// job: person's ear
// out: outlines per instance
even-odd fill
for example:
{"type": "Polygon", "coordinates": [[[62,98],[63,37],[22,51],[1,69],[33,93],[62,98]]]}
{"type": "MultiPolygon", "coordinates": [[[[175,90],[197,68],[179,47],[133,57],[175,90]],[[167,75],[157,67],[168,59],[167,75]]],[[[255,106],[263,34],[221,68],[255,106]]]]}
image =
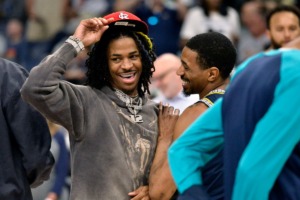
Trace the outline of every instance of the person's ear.
{"type": "Polygon", "coordinates": [[[219,78],[220,73],[218,68],[216,67],[212,67],[207,70],[209,70],[208,73],[208,80],[209,82],[213,82],[217,79],[219,78]]]}

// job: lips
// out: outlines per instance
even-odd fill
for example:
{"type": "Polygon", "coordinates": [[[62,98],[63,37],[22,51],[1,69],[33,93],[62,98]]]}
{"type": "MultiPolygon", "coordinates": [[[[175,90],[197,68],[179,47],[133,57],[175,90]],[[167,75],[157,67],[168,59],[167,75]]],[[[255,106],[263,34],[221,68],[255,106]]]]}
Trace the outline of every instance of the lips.
{"type": "Polygon", "coordinates": [[[124,73],[120,75],[120,77],[128,79],[134,77],[136,73],[137,72],[133,72],[129,73],[124,73]]]}
{"type": "Polygon", "coordinates": [[[182,81],[182,85],[184,86],[188,84],[188,82],[186,81],[182,81]]]}
{"type": "Polygon", "coordinates": [[[130,72],[126,73],[123,73],[118,76],[122,79],[122,82],[129,84],[134,82],[135,81],[137,72],[130,72]]]}
{"type": "Polygon", "coordinates": [[[189,82],[189,81],[183,78],[181,78],[182,82],[182,86],[186,86],[189,82]]]}

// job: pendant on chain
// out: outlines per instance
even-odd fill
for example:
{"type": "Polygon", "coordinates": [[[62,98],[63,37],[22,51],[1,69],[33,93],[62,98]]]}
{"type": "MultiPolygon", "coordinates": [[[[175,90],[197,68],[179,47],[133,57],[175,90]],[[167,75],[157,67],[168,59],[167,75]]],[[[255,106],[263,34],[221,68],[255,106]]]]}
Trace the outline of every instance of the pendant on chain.
{"type": "Polygon", "coordinates": [[[134,122],[141,123],[143,122],[142,116],[140,115],[129,115],[130,117],[134,122]]]}
{"type": "Polygon", "coordinates": [[[123,92],[117,89],[115,89],[115,92],[119,99],[125,103],[128,110],[128,111],[132,114],[128,116],[130,116],[131,120],[137,123],[141,123],[143,122],[142,115],[137,115],[140,110],[142,110],[142,98],[140,97],[136,97],[137,101],[136,101],[132,98],[127,95],[123,92]]]}

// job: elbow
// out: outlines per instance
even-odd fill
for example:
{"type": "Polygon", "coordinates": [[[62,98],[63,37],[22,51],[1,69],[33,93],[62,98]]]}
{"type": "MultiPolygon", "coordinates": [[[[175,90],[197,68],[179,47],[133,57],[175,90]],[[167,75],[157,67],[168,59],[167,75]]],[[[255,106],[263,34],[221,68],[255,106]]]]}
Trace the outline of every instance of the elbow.
{"type": "Polygon", "coordinates": [[[30,187],[35,188],[41,185],[42,185],[43,182],[48,180],[52,171],[53,166],[54,168],[55,161],[53,156],[51,152],[49,152],[48,154],[47,152],[46,158],[42,161],[38,162],[38,164],[37,165],[29,166],[26,168],[31,168],[27,170],[27,176],[29,180],[30,184],[30,187]]]}
{"type": "Polygon", "coordinates": [[[159,195],[161,188],[156,187],[156,185],[150,181],[149,186],[149,196],[151,200],[155,200],[159,199],[159,195]]]}
{"type": "MultiPolygon", "coordinates": [[[[35,66],[30,72],[28,77],[27,77],[20,90],[20,92],[23,98],[27,98],[29,95],[33,93],[35,89],[38,84],[38,81],[40,76],[38,71],[35,66]]],[[[45,81],[44,79],[43,81],[45,81]]]]}
{"type": "Polygon", "coordinates": [[[42,92],[40,85],[39,87],[39,83],[36,82],[35,78],[32,78],[28,77],[22,86],[20,90],[20,93],[23,100],[28,103],[35,103],[33,102],[38,101],[41,99],[37,99],[42,93],[43,95],[43,90],[42,92]]]}
{"type": "Polygon", "coordinates": [[[149,189],[149,196],[151,200],[159,200],[160,198],[159,197],[159,193],[156,191],[149,189]]]}
{"type": "Polygon", "coordinates": [[[31,95],[33,91],[32,90],[32,86],[31,88],[27,82],[28,78],[21,88],[20,91],[21,96],[24,101],[29,102],[31,98],[32,95],[31,95]]]}

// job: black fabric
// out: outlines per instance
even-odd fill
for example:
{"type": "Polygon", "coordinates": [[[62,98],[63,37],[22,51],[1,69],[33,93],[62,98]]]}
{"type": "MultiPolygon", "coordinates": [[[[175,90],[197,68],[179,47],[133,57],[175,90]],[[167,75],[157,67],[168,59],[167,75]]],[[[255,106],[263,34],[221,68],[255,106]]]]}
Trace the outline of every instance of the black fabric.
{"type": "Polygon", "coordinates": [[[31,200],[32,198],[30,187],[36,187],[49,177],[54,161],[53,157],[50,151],[51,138],[46,121],[41,115],[21,99],[19,91],[28,74],[26,70],[15,63],[0,58],[0,104],[1,108],[0,113],[0,195],[0,200],[31,200]]]}
{"type": "Polygon", "coordinates": [[[211,199],[208,195],[206,191],[205,187],[204,187],[200,185],[194,185],[188,189],[182,194],[178,197],[178,200],[211,200],[211,199]]]}

